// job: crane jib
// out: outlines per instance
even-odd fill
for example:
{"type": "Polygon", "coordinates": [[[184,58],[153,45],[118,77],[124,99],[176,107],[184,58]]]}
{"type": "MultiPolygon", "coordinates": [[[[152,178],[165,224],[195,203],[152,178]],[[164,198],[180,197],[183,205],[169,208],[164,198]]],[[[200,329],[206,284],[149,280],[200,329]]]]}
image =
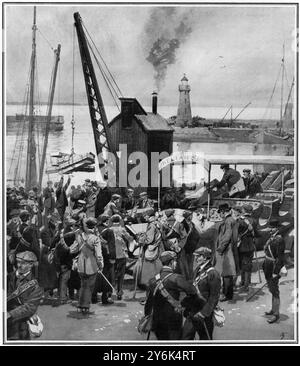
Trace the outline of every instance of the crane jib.
{"type": "Polygon", "coordinates": [[[104,150],[111,153],[115,153],[111,139],[107,117],[105,111],[103,102],[96,77],[87,42],[85,34],[82,25],[80,14],[78,12],[74,14],[75,24],[77,35],[83,71],[90,114],[94,138],[94,140],[100,168],[105,165],[105,159],[99,159],[99,154],[103,155],[104,150]]]}

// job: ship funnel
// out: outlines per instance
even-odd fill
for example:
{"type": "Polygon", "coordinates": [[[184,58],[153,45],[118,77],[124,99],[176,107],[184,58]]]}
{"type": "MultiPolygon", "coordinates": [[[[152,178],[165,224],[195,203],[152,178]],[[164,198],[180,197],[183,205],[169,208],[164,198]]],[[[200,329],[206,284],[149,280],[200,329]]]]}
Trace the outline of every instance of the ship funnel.
{"type": "Polygon", "coordinates": [[[152,112],[153,114],[157,114],[157,94],[158,96],[157,92],[154,91],[152,94],[152,112]]]}

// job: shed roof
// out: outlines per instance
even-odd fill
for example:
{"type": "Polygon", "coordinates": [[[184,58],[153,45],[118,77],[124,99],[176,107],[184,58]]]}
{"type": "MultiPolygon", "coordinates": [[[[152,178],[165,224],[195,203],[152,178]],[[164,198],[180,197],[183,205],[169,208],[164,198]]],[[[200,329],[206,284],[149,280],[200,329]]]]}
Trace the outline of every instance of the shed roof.
{"type": "Polygon", "coordinates": [[[137,119],[138,121],[142,123],[143,127],[148,131],[164,131],[173,132],[174,130],[168,123],[166,119],[161,116],[162,115],[147,112],[147,114],[145,115],[136,114],[134,115],[137,119]]]}

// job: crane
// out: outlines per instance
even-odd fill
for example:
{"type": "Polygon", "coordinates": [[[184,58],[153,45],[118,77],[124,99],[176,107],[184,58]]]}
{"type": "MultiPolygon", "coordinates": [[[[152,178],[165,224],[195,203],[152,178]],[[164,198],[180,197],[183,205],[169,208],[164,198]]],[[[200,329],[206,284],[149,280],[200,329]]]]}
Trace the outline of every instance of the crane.
{"type": "MultiPolygon", "coordinates": [[[[90,115],[92,126],[97,157],[98,157],[100,172],[108,168],[107,153],[115,154],[112,142],[107,118],[101,94],[99,88],[94,69],[85,33],[82,25],[82,21],[79,13],[77,11],[74,15],[75,24],[77,35],[80,52],[81,60],[85,83],[90,115]]],[[[105,178],[105,173],[101,175],[105,178]]]]}

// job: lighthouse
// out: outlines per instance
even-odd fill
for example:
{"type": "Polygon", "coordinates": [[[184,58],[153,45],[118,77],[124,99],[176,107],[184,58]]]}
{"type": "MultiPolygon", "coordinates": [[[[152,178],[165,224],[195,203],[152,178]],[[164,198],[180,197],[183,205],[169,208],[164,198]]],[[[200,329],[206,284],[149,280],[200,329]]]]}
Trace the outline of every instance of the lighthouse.
{"type": "Polygon", "coordinates": [[[181,80],[181,84],[179,84],[179,101],[177,115],[176,122],[176,126],[181,127],[192,127],[192,118],[191,111],[190,98],[189,94],[191,89],[189,85],[188,84],[188,80],[185,74],[181,80]]]}

